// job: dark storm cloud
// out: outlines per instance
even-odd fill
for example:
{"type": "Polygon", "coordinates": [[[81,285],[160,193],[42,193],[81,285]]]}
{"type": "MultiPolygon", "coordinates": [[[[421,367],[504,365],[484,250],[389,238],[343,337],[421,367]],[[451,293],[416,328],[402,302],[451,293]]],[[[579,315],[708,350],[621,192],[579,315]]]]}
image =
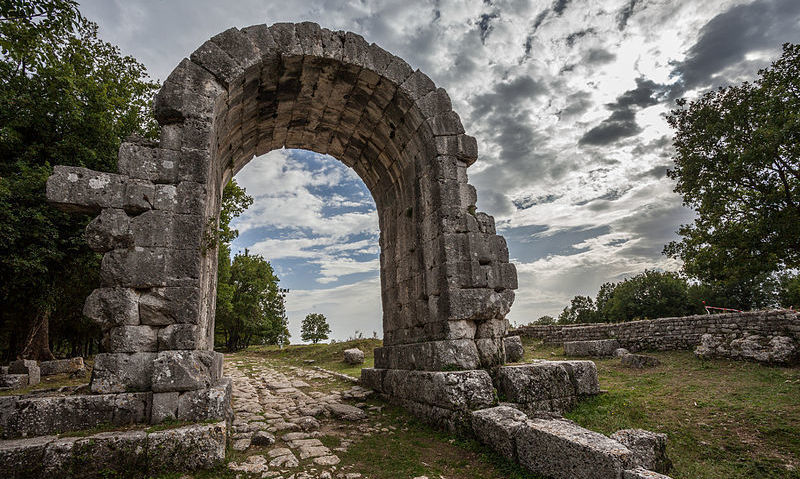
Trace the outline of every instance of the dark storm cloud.
{"type": "Polygon", "coordinates": [[[493,13],[489,14],[482,14],[478,22],[478,25],[480,33],[481,42],[485,44],[485,41],[492,29],[491,21],[499,16],[497,13],[493,13]]]}
{"type": "Polygon", "coordinates": [[[566,38],[567,45],[571,47],[574,46],[575,42],[580,39],[590,34],[595,33],[595,28],[588,28],[569,34],[566,38]]]}
{"type": "Polygon", "coordinates": [[[550,11],[549,9],[544,10],[538,14],[533,24],[533,33],[535,33],[538,28],[539,28],[546,18],[550,11]]]}
{"type": "Polygon", "coordinates": [[[623,7],[620,11],[618,15],[618,28],[620,31],[624,30],[627,25],[628,21],[633,14],[636,6],[639,0],[630,0],[628,4],[623,7]]]}
{"type": "Polygon", "coordinates": [[[663,88],[649,79],[640,78],[636,80],[637,85],[635,89],[627,91],[617,98],[617,102],[606,105],[612,114],[598,125],[587,132],[580,138],[579,145],[608,145],[621,139],[638,134],[641,130],[635,119],[636,110],[657,104],[659,101],[656,97],[663,88]]]}
{"type": "MultiPolygon", "coordinates": [[[[689,50],[685,60],[675,65],[672,75],[679,78],[672,92],[671,97],[680,96],[685,91],[700,87],[717,86],[737,79],[713,77],[744,61],[747,53],[767,49],[776,50],[783,42],[800,42],[800,0],[759,0],[752,3],[735,6],[711,19],[700,31],[698,40],[689,50]]],[[[760,63],[744,67],[752,74],[765,64],[760,63]]]]}
{"type": "Polygon", "coordinates": [[[552,8],[554,13],[558,16],[561,16],[570,2],[570,0],[556,0],[552,8]]]}
{"type": "Polygon", "coordinates": [[[569,95],[567,98],[567,102],[566,106],[556,113],[560,120],[567,120],[573,117],[581,115],[587,111],[592,104],[591,99],[591,95],[587,92],[583,91],[579,91],[569,95]]]}
{"type": "Polygon", "coordinates": [[[679,224],[691,222],[694,217],[694,212],[682,206],[679,198],[673,198],[662,203],[646,204],[632,211],[630,215],[620,219],[612,224],[613,230],[629,233],[638,240],[629,243],[619,250],[619,255],[629,257],[660,257],[664,245],[675,238],[675,230],[679,224]]]}
{"type": "Polygon", "coordinates": [[[554,202],[564,195],[558,195],[550,194],[535,196],[529,194],[511,201],[518,210],[524,210],[540,204],[546,204],[554,202]]]}

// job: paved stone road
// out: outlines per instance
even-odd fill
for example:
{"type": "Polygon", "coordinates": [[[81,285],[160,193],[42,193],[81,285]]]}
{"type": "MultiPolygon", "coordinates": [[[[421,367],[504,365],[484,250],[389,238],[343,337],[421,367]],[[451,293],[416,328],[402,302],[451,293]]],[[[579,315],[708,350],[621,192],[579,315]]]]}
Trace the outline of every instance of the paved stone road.
{"type": "Polygon", "coordinates": [[[327,372],[308,368],[280,366],[263,359],[226,357],[225,374],[233,379],[233,406],[236,417],[233,427],[233,449],[238,452],[237,461],[229,464],[229,469],[240,472],[239,477],[256,477],[280,479],[348,479],[367,478],[347,464],[343,464],[337,453],[345,452],[355,439],[365,435],[394,432],[369,419],[380,412],[380,406],[368,406],[361,401],[373,394],[371,390],[351,385],[327,372]],[[320,438],[332,439],[327,444],[338,443],[335,447],[324,445],[320,438]]]}

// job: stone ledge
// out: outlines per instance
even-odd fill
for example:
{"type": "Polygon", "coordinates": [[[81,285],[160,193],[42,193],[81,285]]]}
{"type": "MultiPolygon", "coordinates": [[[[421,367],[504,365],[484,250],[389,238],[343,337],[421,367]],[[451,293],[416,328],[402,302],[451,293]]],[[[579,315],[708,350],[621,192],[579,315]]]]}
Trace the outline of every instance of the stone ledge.
{"type": "Polygon", "coordinates": [[[118,394],[51,396],[40,397],[12,396],[0,397],[0,426],[3,438],[14,438],[46,435],[93,428],[103,424],[119,426],[141,423],[147,423],[150,413],[152,393],[120,393],[118,394]]]}
{"type": "Polygon", "coordinates": [[[149,477],[155,474],[170,471],[186,471],[212,468],[224,462],[227,437],[227,428],[224,421],[210,424],[199,424],[152,432],[142,431],[127,431],[105,432],[86,437],[69,437],[41,436],[28,439],[0,440],[0,468],[6,476],[20,479],[50,477],[68,478],[79,477],[83,478],[106,477],[119,474],[125,477],[149,477]]]}

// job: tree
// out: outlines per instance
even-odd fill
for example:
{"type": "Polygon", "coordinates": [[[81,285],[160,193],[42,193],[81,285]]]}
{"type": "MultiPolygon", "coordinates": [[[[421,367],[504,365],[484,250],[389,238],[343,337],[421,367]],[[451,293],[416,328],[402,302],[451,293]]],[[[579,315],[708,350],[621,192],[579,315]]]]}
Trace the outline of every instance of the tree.
{"type": "Polygon", "coordinates": [[[684,204],[698,212],[694,224],[682,225],[678,231],[683,239],[668,244],[663,251],[666,255],[683,260],[686,274],[721,290],[736,301],[735,307],[742,309],[765,306],[774,301],[760,282],[774,280],[775,272],[800,267],[800,118],[800,45],[784,44],[782,56],[769,67],[760,71],[757,80],[712,91],[689,103],[682,99],[667,118],[675,133],[674,167],[667,174],[677,182],[675,191],[682,195],[684,204]]]}
{"type": "Polygon", "coordinates": [[[284,302],[284,291],[278,287],[279,280],[269,262],[259,255],[251,255],[248,251],[238,254],[231,260],[230,244],[238,235],[238,231],[231,227],[231,221],[242,214],[253,202],[253,198],[247,194],[245,189],[240,187],[235,180],[231,180],[226,186],[223,192],[217,235],[214,239],[218,249],[218,277],[215,324],[215,332],[219,334],[221,344],[229,351],[244,349],[251,344],[284,344],[288,342],[289,334],[284,302]]]}
{"type": "MultiPolygon", "coordinates": [[[[132,134],[154,137],[156,124],[149,112],[151,98],[159,85],[150,81],[144,67],[133,58],[122,56],[116,47],[97,38],[97,26],[81,16],[76,2],[67,0],[11,0],[0,3],[0,194],[0,276],[7,279],[0,284],[0,323],[7,357],[19,356],[32,359],[52,359],[50,343],[57,343],[49,334],[51,322],[61,331],[71,331],[65,324],[81,317],[82,302],[61,300],[67,296],[84,298],[99,285],[99,255],[88,249],[83,239],[84,228],[91,219],[89,215],[71,215],[57,211],[45,203],[45,183],[55,164],[82,166],[101,171],[115,171],[118,148],[122,140],[132,134]]],[[[97,327],[79,328],[91,335],[89,345],[97,342],[97,327]]]]}
{"type": "Polygon", "coordinates": [[[556,319],[549,315],[544,315],[540,317],[532,324],[539,325],[549,325],[556,324],[556,319]]]}
{"type": "Polygon", "coordinates": [[[269,262],[259,255],[252,255],[247,250],[236,255],[231,263],[227,282],[231,290],[229,311],[216,315],[216,327],[223,337],[226,348],[230,351],[242,350],[252,344],[285,344],[289,338],[288,321],[285,311],[283,291],[278,287],[278,279],[269,262]]]}
{"type": "Polygon", "coordinates": [[[558,324],[592,323],[597,321],[597,312],[592,298],[587,296],[575,296],[571,301],[570,306],[564,308],[558,319],[558,324]]]}
{"type": "Polygon", "coordinates": [[[326,317],[322,314],[316,313],[309,313],[302,322],[301,331],[301,338],[305,341],[310,341],[315,344],[322,340],[326,340],[331,332],[330,326],[328,325],[326,317]]]}
{"type": "Polygon", "coordinates": [[[793,307],[795,309],[800,309],[800,274],[790,275],[786,274],[780,279],[779,304],[784,307],[787,308],[793,307]]]}
{"type": "Polygon", "coordinates": [[[611,320],[608,315],[608,305],[618,284],[611,282],[605,282],[600,288],[596,297],[595,304],[597,312],[597,322],[610,322],[611,320]]]}
{"type": "Polygon", "coordinates": [[[663,272],[647,270],[640,274],[625,280],[615,286],[606,301],[600,314],[609,322],[623,322],[638,319],[681,316],[700,311],[690,306],[688,294],[688,284],[685,278],[673,272],[663,272]]]}

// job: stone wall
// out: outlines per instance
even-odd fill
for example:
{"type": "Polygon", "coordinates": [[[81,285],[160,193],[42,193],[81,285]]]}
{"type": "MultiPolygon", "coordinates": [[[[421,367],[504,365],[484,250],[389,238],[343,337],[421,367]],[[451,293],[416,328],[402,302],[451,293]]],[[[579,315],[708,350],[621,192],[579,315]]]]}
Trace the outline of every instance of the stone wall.
{"type": "Polygon", "coordinates": [[[522,326],[510,333],[540,339],[546,343],[559,344],[570,341],[581,341],[607,339],[617,339],[620,347],[633,351],[646,350],[692,350],[701,343],[701,337],[705,334],[726,336],[729,340],[757,336],[762,337],[768,342],[777,337],[787,337],[793,340],[796,344],[800,342],[800,316],[797,311],[781,310],[704,315],[636,321],[621,323],[609,323],[582,325],[556,325],[522,326]]]}

